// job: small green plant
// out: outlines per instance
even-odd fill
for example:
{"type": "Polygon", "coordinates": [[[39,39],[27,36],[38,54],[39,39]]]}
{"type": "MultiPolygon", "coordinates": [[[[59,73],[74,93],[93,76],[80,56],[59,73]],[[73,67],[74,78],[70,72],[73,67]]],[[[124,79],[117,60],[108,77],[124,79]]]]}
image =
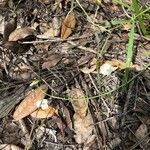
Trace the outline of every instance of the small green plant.
{"type": "Polygon", "coordinates": [[[134,10],[136,20],[138,21],[140,28],[144,36],[145,35],[147,34],[146,28],[144,24],[144,20],[142,15],[142,11],[141,11],[137,0],[132,0],[133,12],[134,10]]]}
{"type": "Polygon", "coordinates": [[[126,66],[124,78],[124,82],[127,83],[128,82],[129,70],[130,66],[132,62],[133,52],[134,39],[135,29],[135,21],[133,17],[131,20],[131,24],[132,24],[130,32],[130,36],[128,44],[127,53],[126,62],[126,66]]]}

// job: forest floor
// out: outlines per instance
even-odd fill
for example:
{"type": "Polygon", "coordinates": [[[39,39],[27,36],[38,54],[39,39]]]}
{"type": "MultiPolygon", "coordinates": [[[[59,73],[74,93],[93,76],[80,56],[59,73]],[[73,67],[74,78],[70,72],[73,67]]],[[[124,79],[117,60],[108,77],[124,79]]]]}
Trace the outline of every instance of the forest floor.
{"type": "Polygon", "coordinates": [[[11,150],[69,150],[150,150],[150,59],[150,1],[124,0],[56,0],[0,0],[0,87],[0,149],[11,150]]]}

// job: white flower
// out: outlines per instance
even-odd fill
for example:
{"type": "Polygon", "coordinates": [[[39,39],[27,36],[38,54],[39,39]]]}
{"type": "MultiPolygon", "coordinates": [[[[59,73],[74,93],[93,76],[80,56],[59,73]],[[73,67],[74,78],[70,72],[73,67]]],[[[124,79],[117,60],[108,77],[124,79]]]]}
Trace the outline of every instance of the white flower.
{"type": "Polygon", "coordinates": [[[48,100],[46,99],[42,99],[44,100],[37,101],[36,104],[37,107],[40,108],[44,110],[48,108],[48,100]]]}

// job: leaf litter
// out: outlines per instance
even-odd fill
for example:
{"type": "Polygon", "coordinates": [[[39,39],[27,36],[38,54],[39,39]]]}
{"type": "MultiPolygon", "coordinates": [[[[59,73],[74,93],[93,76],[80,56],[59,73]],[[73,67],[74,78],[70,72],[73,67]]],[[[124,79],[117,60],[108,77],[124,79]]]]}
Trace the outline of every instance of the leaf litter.
{"type": "MultiPolygon", "coordinates": [[[[124,73],[126,69],[126,53],[131,25],[127,19],[127,13],[132,14],[133,12],[126,8],[131,5],[131,1],[123,1],[125,5],[121,7],[117,2],[84,0],[71,2],[70,0],[65,1],[57,0],[52,1],[48,0],[28,1],[0,1],[0,20],[0,85],[1,89],[0,100],[0,144],[14,145],[24,149],[29,141],[31,142],[29,147],[32,149],[42,149],[46,150],[51,149],[82,149],[86,150],[109,149],[148,149],[150,145],[149,140],[149,103],[150,78],[149,67],[145,68],[149,62],[148,52],[149,48],[149,39],[142,36],[137,23],[134,45],[134,56],[129,71],[130,82],[124,88],[124,73]],[[36,84],[31,84],[37,80],[36,84]],[[76,87],[77,82],[80,86],[76,87]]],[[[141,1],[140,4],[143,10],[148,4],[141,1]]],[[[145,20],[144,24],[149,25],[145,20]]]]}

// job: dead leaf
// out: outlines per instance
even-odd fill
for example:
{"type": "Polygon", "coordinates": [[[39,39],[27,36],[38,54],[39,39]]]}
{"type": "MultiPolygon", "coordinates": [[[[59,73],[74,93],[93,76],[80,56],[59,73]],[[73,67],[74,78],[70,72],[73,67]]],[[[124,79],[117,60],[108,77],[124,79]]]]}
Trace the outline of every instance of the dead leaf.
{"type": "Polygon", "coordinates": [[[15,111],[13,115],[13,117],[16,121],[21,119],[27,116],[37,109],[36,102],[43,99],[45,97],[46,93],[46,92],[48,89],[47,85],[41,85],[41,86],[34,90],[29,93],[25,98],[19,105],[15,111]]]}
{"type": "Polygon", "coordinates": [[[135,136],[136,136],[138,140],[142,140],[147,133],[148,133],[148,129],[146,125],[145,124],[141,124],[137,130],[135,134],[135,136]]]}
{"type": "Polygon", "coordinates": [[[44,118],[48,118],[53,117],[53,116],[58,114],[58,110],[53,107],[49,106],[48,108],[43,110],[44,109],[38,109],[32,113],[30,115],[34,118],[40,118],[38,119],[44,118]]]}
{"type": "Polygon", "coordinates": [[[82,90],[77,88],[72,88],[70,92],[69,91],[69,96],[73,107],[76,114],[80,115],[81,117],[85,117],[87,112],[88,106],[87,102],[85,98],[85,96],[82,90]]]}
{"type": "Polygon", "coordinates": [[[59,54],[52,54],[47,58],[46,58],[44,63],[42,65],[42,69],[50,69],[48,68],[52,67],[56,66],[58,62],[62,59],[62,56],[59,54]]]}
{"type": "Polygon", "coordinates": [[[73,118],[74,122],[74,128],[76,135],[74,136],[77,143],[80,144],[86,143],[92,136],[93,135],[92,131],[93,133],[94,127],[92,125],[93,123],[90,115],[89,112],[86,116],[81,118],[78,114],[75,114],[73,118]]]}
{"type": "Polygon", "coordinates": [[[53,29],[54,33],[53,31],[54,35],[55,36],[59,36],[61,27],[61,21],[62,23],[61,18],[58,17],[54,17],[52,21],[52,25],[53,29]]]}
{"type": "Polygon", "coordinates": [[[121,69],[125,69],[126,67],[126,66],[125,62],[120,61],[122,60],[113,59],[111,60],[109,62],[109,60],[104,63],[106,63],[110,64],[112,67],[121,69]]]}
{"type": "MultiPolygon", "coordinates": [[[[122,60],[111,59],[113,60],[108,60],[102,63],[104,64],[101,64],[100,69],[100,73],[104,75],[109,75],[114,71],[118,69],[121,69],[122,70],[126,68],[126,63],[121,61],[122,60]]],[[[130,68],[133,69],[137,70],[138,72],[140,70],[140,66],[131,64],[130,68]]]]}
{"type": "Polygon", "coordinates": [[[22,150],[22,149],[15,145],[11,144],[0,144],[0,149],[3,150],[22,150]]]}
{"type": "Polygon", "coordinates": [[[64,39],[68,38],[72,32],[75,27],[76,23],[76,20],[74,14],[73,13],[68,15],[67,15],[65,19],[62,24],[61,33],[61,38],[64,39]]]}
{"type": "Polygon", "coordinates": [[[35,34],[35,30],[29,27],[25,27],[23,28],[19,28],[13,31],[9,36],[8,42],[9,41],[17,41],[28,37],[29,36],[34,36],[35,34]]]}
{"type": "Polygon", "coordinates": [[[88,68],[89,67],[84,67],[80,69],[82,72],[88,74],[93,72],[96,68],[96,62],[97,62],[96,58],[93,58],[91,62],[90,63],[90,67],[88,68]]]}
{"type": "Polygon", "coordinates": [[[100,73],[104,75],[110,75],[111,73],[119,68],[120,69],[125,69],[126,68],[126,64],[123,62],[119,60],[113,59],[112,60],[108,60],[103,63],[100,67],[100,73]]]}
{"type": "Polygon", "coordinates": [[[70,100],[73,107],[75,111],[75,113],[73,117],[74,124],[74,128],[76,135],[74,136],[77,143],[79,144],[83,144],[87,145],[88,143],[86,142],[90,141],[92,143],[90,139],[94,140],[93,136],[96,136],[92,134],[94,129],[94,126],[91,125],[93,124],[92,119],[90,113],[88,111],[88,106],[86,101],[85,96],[82,90],[78,88],[72,88],[70,92],[69,93],[70,100]]]}

